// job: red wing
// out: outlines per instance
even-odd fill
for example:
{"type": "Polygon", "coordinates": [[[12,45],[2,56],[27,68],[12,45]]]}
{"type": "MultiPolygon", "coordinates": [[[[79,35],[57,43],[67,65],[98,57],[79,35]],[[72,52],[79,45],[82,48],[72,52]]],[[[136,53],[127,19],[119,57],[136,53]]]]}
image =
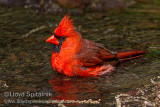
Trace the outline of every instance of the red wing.
{"type": "Polygon", "coordinates": [[[115,58],[115,55],[114,55],[109,51],[102,45],[98,43],[94,43],[94,42],[88,40],[84,40],[85,44],[84,43],[84,47],[81,52],[77,54],[77,58],[82,64],[82,66],[86,67],[102,64],[104,61],[109,60],[115,58]]]}

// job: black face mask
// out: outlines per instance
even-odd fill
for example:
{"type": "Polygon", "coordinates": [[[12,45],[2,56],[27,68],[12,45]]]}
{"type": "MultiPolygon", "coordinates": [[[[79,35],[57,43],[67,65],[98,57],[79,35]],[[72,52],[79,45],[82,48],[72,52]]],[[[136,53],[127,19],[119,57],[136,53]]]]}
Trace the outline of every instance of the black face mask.
{"type": "Polygon", "coordinates": [[[62,36],[58,36],[54,33],[53,35],[58,39],[59,43],[59,45],[55,45],[54,43],[53,47],[53,51],[56,53],[59,53],[61,49],[62,44],[66,39],[66,37],[62,36]]]}

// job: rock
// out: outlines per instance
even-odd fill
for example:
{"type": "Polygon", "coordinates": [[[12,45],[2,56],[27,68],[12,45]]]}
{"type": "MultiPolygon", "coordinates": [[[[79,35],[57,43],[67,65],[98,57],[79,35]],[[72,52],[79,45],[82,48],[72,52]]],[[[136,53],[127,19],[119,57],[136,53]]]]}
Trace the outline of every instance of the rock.
{"type": "Polygon", "coordinates": [[[126,2],[126,7],[130,7],[136,4],[137,2],[133,0],[131,1],[126,2]]]}
{"type": "Polygon", "coordinates": [[[66,8],[84,8],[93,1],[91,0],[58,0],[58,3],[62,6],[66,8]]]}
{"type": "Polygon", "coordinates": [[[58,4],[54,3],[49,3],[47,11],[48,12],[56,14],[54,13],[60,13],[62,11],[62,7],[61,9],[60,6],[58,4]]]}
{"type": "Polygon", "coordinates": [[[101,1],[105,1],[103,8],[105,12],[106,11],[112,9],[119,9],[125,7],[125,3],[120,0],[106,0],[108,1],[103,0],[101,1]]]}
{"type": "Polygon", "coordinates": [[[67,8],[76,8],[81,6],[82,2],[81,0],[57,0],[60,5],[67,8]]]}
{"type": "Polygon", "coordinates": [[[89,9],[93,10],[102,11],[115,10],[120,9],[126,7],[126,3],[121,0],[100,0],[93,2],[88,6],[89,8],[89,9]]]}
{"type": "Polygon", "coordinates": [[[7,0],[0,0],[0,5],[8,5],[9,3],[9,1],[7,0]]]}

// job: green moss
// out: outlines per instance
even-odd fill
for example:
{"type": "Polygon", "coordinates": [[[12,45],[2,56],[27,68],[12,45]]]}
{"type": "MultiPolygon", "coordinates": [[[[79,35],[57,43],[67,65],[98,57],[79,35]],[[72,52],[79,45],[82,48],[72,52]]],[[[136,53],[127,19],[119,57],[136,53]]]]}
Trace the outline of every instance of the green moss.
{"type": "Polygon", "coordinates": [[[160,58],[160,49],[150,49],[148,53],[147,52],[146,57],[151,58],[160,58]]]}

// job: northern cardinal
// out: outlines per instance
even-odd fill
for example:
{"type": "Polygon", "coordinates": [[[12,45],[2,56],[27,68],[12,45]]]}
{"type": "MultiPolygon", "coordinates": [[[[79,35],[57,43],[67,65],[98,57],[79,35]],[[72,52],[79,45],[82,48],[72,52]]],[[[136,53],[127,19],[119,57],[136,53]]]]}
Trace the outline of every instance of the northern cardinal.
{"type": "Polygon", "coordinates": [[[69,15],[66,15],[62,20],[59,25],[54,31],[54,34],[45,41],[53,44],[53,49],[52,53],[51,62],[53,69],[54,69],[60,73],[70,77],[76,76],[80,76],[84,77],[89,76],[96,76],[106,74],[114,70],[113,64],[109,63],[111,61],[115,60],[115,62],[117,62],[121,60],[126,60],[140,57],[141,56],[146,53],[143,51],[130,51],[118,53],[114,54],[105,48],[102,44],[93,42],[89,40],[83,39],[80,33],[75,30],[74,28],[72,19],[69,19],[69,15]]]}

